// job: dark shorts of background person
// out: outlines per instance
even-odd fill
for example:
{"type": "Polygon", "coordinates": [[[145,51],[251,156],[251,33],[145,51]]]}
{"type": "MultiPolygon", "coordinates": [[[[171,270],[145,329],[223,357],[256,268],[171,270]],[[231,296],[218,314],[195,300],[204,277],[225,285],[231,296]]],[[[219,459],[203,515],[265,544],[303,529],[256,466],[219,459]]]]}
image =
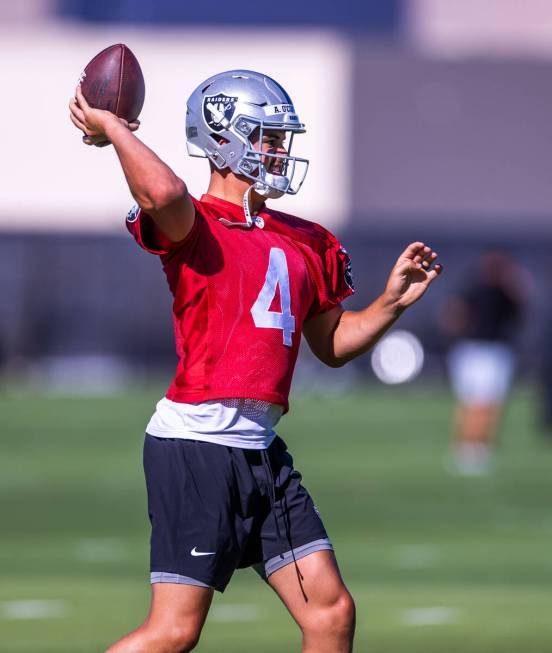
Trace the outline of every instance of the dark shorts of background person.
{"type": "Polygon", "coordinates": [[[235,569],[253,566],[265,579],[280,568],[316,551],[333,549],[317,510],[308,492],[301,484],[301,474],[293,468],[293,460],[283,440],[277,436],[267,450],[249,450],[194,440],[156,437],[146,434],[144,446],[144,465],[148,495],[148,510],[152,526],[151,543],[151,583],[168,582],[210,587],[223,592],[235,569]]]}

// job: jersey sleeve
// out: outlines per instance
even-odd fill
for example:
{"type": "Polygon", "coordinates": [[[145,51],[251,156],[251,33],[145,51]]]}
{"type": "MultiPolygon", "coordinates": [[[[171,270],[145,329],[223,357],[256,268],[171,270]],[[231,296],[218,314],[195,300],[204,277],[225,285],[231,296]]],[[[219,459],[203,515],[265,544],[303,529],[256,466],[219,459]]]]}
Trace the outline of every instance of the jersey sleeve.
{"type": "Polygon", "coordinates": [[[351,270],[351,262],[348,253],[338,240],[330,233],[326,231],[323,247],[314,255],[314,275],[317,292],[314,304],[310,312],[311,317],[318,314],[326,312],[340,303],[347,297],[354,293],[354,287],[351,270]]]}
{"type": "Polygon", "coordinates": [[[196,209],[196,218],[193,226],[189,234],[181,242],[173,242],[167,237],[157,228],[153,219],[136,204],[128,213],[126,219],[126,224],[127,228],[140,247],[151,254],[162,256],[166,256],[177,250],[182,249],[187,243],[193,239],[198,227],[198,213],[196,209]]]}

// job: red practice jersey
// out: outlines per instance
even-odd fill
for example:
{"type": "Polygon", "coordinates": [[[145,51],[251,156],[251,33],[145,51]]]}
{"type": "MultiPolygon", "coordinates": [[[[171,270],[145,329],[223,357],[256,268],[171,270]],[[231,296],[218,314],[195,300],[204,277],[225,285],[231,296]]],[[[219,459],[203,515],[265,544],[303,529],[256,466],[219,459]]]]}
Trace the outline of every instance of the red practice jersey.
{"type": "Polygon", "coordinates": [[[178,362],[176,375],[166,395],[172,401],[189,403],[228,398],[253,398],[281,405],[287,410],[292,377],[305,321],[334,307],[353,292],[349,257],[335,237],[320,225],[264,207],[251,228],[229,227],[219,220],[244,223],[243,207],[206,194],[200,201],[194,200],[196,219],[190,234],[182,242],[170,243],[156,228],[150,216],[137,209],[130,212],[127,221],[128,229],[142,248],[160,257],[174,301],[173,314],[178,362]]]}

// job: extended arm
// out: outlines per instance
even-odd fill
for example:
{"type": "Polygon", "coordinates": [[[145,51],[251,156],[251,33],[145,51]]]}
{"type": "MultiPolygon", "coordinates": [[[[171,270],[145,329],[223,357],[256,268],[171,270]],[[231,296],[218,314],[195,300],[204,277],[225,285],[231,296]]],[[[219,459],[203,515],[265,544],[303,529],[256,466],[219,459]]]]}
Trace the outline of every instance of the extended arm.
{"type": "Polygon", "coordinates": [[[112,143],[117,154],[131,193],[140,207],[151,216],[160,230],[173,242],[177,242],[186,237],[193,225],[195,213],[194,206],[185,184],[157,155],[133,134],[127,122],[110,112],[91,108],[78,86],[75,99],[70,102],[71,121],[86,134],[84,141],[87,145],[101,144],[107,141],[112,143]]]}
{"type": "Polygon", "coordinates": [[[438,263],[432,268],[438,255],[429,247],[418,241],[408,246],[398,259],[389,276],[384,292],[372,304],[360,311],[344,311],[342,307],[338,306],[309,320],[304,327],[303,332],[314,354],[329,366],[338,367],[369,350],[393,324],[407,308],[419,299],[425,292],[430,284],[442,271],[442,266],[438,263]]]}

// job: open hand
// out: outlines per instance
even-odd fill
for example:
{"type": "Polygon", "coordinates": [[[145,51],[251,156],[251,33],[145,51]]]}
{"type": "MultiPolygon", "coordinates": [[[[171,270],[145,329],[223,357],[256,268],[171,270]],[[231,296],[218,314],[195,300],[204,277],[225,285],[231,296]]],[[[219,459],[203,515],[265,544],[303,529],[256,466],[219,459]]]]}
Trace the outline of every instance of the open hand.
{"type": "Polygon", "coordinates": [[[83,94],[80,85],[76,89],[75,97],[71,99],[69,104],[70,112],[70,118],[74,125],[83,132],[83,142],[87,145],[94,145],[98,147],[103,147],[110,144],[106,131],[112,121],[118,121],[130,130],[134,132],[139,128],[140,122],[137,120],[131,123],[129,123],[125,120],[108,111],[90,107],[83,94]]]}
{"type": "Polygon", "coordinates": [[[442,271],[442,266],[436,262],[438,254],[430,247],[421,242],[414,242],[409,245],[399,257],[389,276],[386,286],[385,293],[387,300],[401,309],[407,308],[419,299],[425,292],[429,286],[442,271]]]}

